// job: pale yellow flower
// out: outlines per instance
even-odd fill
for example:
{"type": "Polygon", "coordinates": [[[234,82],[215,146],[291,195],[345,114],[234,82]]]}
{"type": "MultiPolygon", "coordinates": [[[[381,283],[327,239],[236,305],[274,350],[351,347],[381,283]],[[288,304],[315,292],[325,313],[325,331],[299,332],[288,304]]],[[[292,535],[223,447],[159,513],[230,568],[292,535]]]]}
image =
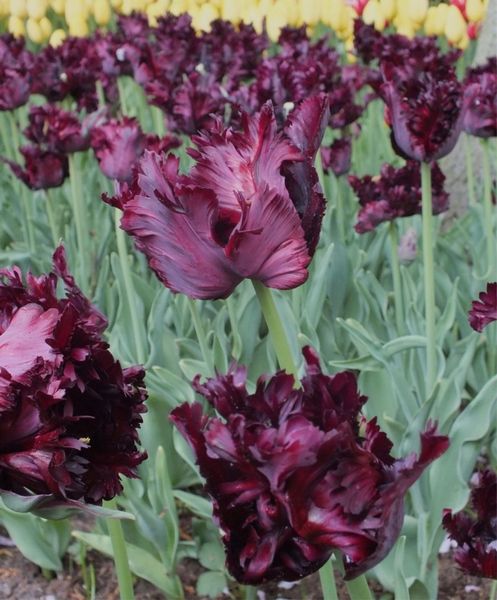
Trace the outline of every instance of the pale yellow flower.
{"type": "Polygon", "coordinates": [[[29,18],[39,21],[43,16],[45,16],[49,5],[47,0],[27,0],[26,5],[26,10],[29,18]]]}
{"type": "Polygon", "coordinates": [[[10,15],[8,22],[8,31],[16,37],[21,37],[25,35],[25,27],[23,19],[15,15],[10,15]]]}
{"type": "Polygon", "coordinates": [[[67,36],[66,32],[62,29],[57,29],[55,30],[54,30],[50,37],[49,44],[53,47],[57,47],[61,45],[66,38],[67,36]]]}
{"type": "Polygon", "coordinates": [[[112,10],[108,0],[95,0],[93,8],[93,14],[96,24],[100,26],[104,26],[108,24],[112,17],[112,10]]]}
{"type": "Polygon", "coordinates": [[[455,6],[451,5],[448,9],[445,27],[445,35],[449,41],[454,44],[458,44],[462,39],[466,33],[467,25],[459,9],[455,6]]]}

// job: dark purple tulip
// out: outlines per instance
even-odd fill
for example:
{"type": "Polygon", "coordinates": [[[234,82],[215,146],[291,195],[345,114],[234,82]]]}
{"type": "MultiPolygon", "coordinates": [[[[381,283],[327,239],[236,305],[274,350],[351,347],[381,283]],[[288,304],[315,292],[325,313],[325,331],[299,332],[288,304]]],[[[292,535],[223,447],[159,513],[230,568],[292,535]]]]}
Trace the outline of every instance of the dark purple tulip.
{"type": "Polygon", "coordinates": [[[60,101],[70,96],[76,101],[78,108],[91,112],[98,108],[98,99],[96,89],[96,81],[102,78],[102,63],[93,40],[89,38],[68,37],[58,48],[47,46],[35,55],[34,72],[36,76],[33,81],[33,92],[43,95],[51,102],[60,101]]]}
{"type": "MultiPolygon", "coordinates": [[[[380,175],[375,177],[367,176],[360,178],[353,176],[349,176],[349,183],[358,197],[361,208],[359,212],[355,229],[359,233],[365,233],[371,231],[382,222],[388,221],[421,213],[422,207],[421,176],[419,163],[415,161],[408,161],[405,166],[397,169],[389,164],[383,165],[380,175]]],[[[445,175],[435,163],[432,167],[432,180],[433,214],[439,214],[449,208],[449,197],[444,188],[445,175]]]]}
{"type": "Polygon", "coordinates": [[[65,154],[87,150],[90,146],[90,131],[94,115],[81,122],[76,114],[61,109],[54,105],[48,104],[41,106],[31,106],[28,117],[29,123],[24,132],[25,137],[30,141],[44,147],[48,150],[65,154]]]}
{"type": "Polygon", "coordinates": [[[479,301],[472,301],[472,307],[469,313],[469,323],[472,328],[478,332],[481,332],[489,324],[497,320],[497,282],[487,284],[486,291],[480,293],[479,297],[479,301]]]}
{"type": "Polygon", "coordinates": [[[107,321],[75,285],[73,277],[68,272],[63,248],[59,247],[53,256],[54,266],[51,273],[37,277],[27,273],[25,280],[17,267],[0,271],[0,494],[5,493],[22,505],[23,501],[45,508],[67,502],[72,506],[76,502],[96,504],[113,497],[122,490],[119,476],[134,477],[136,468],[146,457],[137,447],[138,433],[146,395],[143,382],[144,372],[138,366],[123,370],[111,354],[103,337],[107,321]],[[62,299],[57,296],[59,279],[65,284],[66,292],[62,299]]]}
{"type": "Polygon", "coordinates": [[[33,55],[25,48],[25,44],[23,39],[18,39],[9,34],[4,34],[0,36],[0,111],[5,111],[12,110],[24,105],[28,100],[31,92],[33,55]]]}
{"type": "Polygon", "coordinates": [[[321,155],[323,168],[325,172],[333,171],[334,175],[338,177],[349,172],[351,166],[352,150],[352,145],[350,139],[346,138],[336,139],[330,146],[323,146],[321,149],[321,155]]]}
{"type": "Polygon", "coordinates": [[[485,65],[469,70],[465,82],[465,96],[467,104],[463,127],[465,132],[471,135],[484,138],[493,137],[497,136],[497,57],[490,57],[485,65]]]}
{"type": "Polygon", "coordinates": [[[442,72],[424,72],[405,76],[405,70],[387,65],[382,70],[384,82],[381,88],[381,95],[386,104],[392,131],[392,141],[394,149],[404,158],[430,163],[445,156],[451,152],[455,145],[462,129],[465,111],[463,104],[463,89],[455,74],[454,70],[448,67],[442,72]]]}
{"type": "Polygon", "coordinates": [[[278,132],[272,108],[268,103],[256,117],[243,116],[243,131],[226,130],[218,119],[213,128],[194,138],[197,148],[189,151],[196,163],[186,177],[178,174],[179,159],[171,155],[166,157],[147,151],[139,163],[133,182],[121,188],[121,194],[108,201],[123,210],[122,228],[135,238],[136,247],[145,253],[151,267],[163,284],[176,292],[184,293],[194,298],[225,298],[245,278],[259,280],[269,287],[287,289],[301,285],[307,278],[307,268],[318,239],[324,204],[316,173],[312,165],[328,118],[325,97],[315,97],[306,101],[292,113],[283,132],[278,132]]]}
{"type": "Polygon", "coordinates": [[[171,419],[193,449],[214,507],[214,518],[222,530],[229,572],[240,582],[253,585],[270,580],[297,580],[319,569],[337,549],[343,553],[347,579],[355,578],[380,562],[392,548],[400,532],[404,514],[404,496],[426,467],[448,448],[448,438],[438,434],[431,423],[421,435],[421,451],[419,457],[412,454],[403,459],[394,459],[390,453],[392,443],[373,420],[367,423],[358,415],[367,398],[359,394],[355,377],[350,371],[328,376],[322,373],[316,352],[306,347],[307,374],[302,380],[300,389],[294,389],[294,378],[282,372],[259,378],[255,393],[250,395],[246,388],[246,368],[233,365],[227,375],[220,375],[201,385],[197,376],[193,387],[208,400],[219,416],[208,417],[199,403],[184,404],[172,411],[171,419]]]}
{"type": "Polygon", "coordinates": [[[214,114],[218,115],[222,113],[227,100],[223,95],[221,88],[212,75],[205,75],[194,71],[181,85],[176,88],[172,96],[172,113],[168,119],[171,130],[189,135],[193,135],[202,129],[207,129],[212,122],[214,114]]]}
{"type": "Polygon", "coordinates": [[[463,511],[453,514],[451,510],[444,510],[443,526],[448,533],[450,538],[456,542],[458,547],[455,552],[455,561],[462,570],[474,576],[497,579],[497,518],[496,514],[497,500],[497,476],[495,472],[488,469],[478,473],[478,481],[471,494],[471,506],[473,514],[463,511]]]}
{"type": "Polygon", "coordinates": [[[61,153],[43,149],[38,146],[32,145],[21,147],[20,151],[24,158],[25,166],[23,167],[15,162],[4,158],[0,158],[4,162],[9,165],[12,172],[27,186],[33,190],[47,189],[61,186],[68,175],[68,160],[66,155],[61,153]]]}
{"type": "Polygon", "coordinates": [[[123,182],[129,182],[132,178],[132,170],[145,149],[146,143],[146,136],[142,131],[136,118],[125,117],[120,121],[113,119],[102,125],[95,127],[91,133],[91,144],[96,156],[101,170],[108,178],[123,182]]]}

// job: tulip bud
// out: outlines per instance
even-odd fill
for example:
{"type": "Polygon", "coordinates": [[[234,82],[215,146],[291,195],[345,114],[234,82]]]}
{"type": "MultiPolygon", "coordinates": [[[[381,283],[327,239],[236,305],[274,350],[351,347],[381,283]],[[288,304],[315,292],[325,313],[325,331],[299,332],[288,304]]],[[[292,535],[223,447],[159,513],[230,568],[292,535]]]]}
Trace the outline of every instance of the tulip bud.
{"type": "Polygon", "coordinates": [[[380,5],[383,13],[387,21],[391,21],[394,17],[397,11],[396,4],[396,0],[380,0],[380,5]]]}
{"type": "Polygon", "coordinates": [[[67,36],[66,32],[62,29],[55,29],[51,35],[49,40],[49,44],[53,47],[57,47],[61,45],[66,38],[67,36]]]}
{"type": "Polygon", "coordinates": [[[212,4],[208,3],[203,3],[192,15],[192,19],[194,27],[198,30],[203,31],[210,31],[211,27],[211,22],[219,18],[219,14],[212,4]]]}
{"type": "Polygon", "coordinates": [[[87,37],[89,34],[89,28],[86,20],[81,19],[71,20],[68,24],[69,26],[69,35],[77,37],[87,37]]]}
{"type": "Polygon", "coordinates": [[[50,0],[50,5],[52,9],[55,13],[59,15],[63,15],[65,11],[65,0],[50,0]]]}
{"type": "Polygon", "coordinates": [[[406,13],[407,17],[419,25],[423,23],[426,17],[429,8],[429,4],[428,0],[407,0],[406,5],[406,13]]]}
{"type": "Polygon", "coordinates": [[[108,0],[96,0],[94,6],[93,12],[95,21],[97,25],[101,26],[105,26],[110,22],[112,15],[111,7],[108,0]]]}
{"type": "Polygon", "coordinates": [[[480,21],[484,18],[485,14],[485,9],[481,0],[467,0],[466,5],[466,15],[469,21],[474,23],[480,21]]]}
{"type": "Polygon", "coordinates": [[[221,16],[224,20],[229,21],[233,23],[238,23],[241,19],[241,14],[240,5],[232,0],[223,0],[221,4],[221,16]]]}
{"type": "Polygon", "coordinates": [[[11,15],[8,22],[8,31],[16,37],[21,37],[25,35],[25,27],[24,22],[21,18],[17,16],[11,15]]]}
{"type": "Polygon", "coordinates": [[[48,7],[48,0],[27,0],[26,7],[28,16],[32,19],[39,21],[46,14],[48,7]]]}
{"type": "Polygon", "coordinates": [[[300,0],[299,4],[301,19],[303,23],[310,25],[314,25],[320,20],[321,6],[319,0],[300,0]]]}
{"type": "Polygon", "coordinates": [[[446,25],[445,26],[445,35],[451,44],[456,44],[463,38],[466,33],[466,23],[463,16],[458,8],[452,5],[448,8],[446,25]]]}
{"type": "Polygon", "coordinates": [[[45,37],[44,38],[43,32],[38,21],[30,17],[26,22],[26,33],[29,39],[35,43],[40,45],[44,41],[45,37]]]}
{"type": "Polygon", "coordinates": [[[381,31],[385,28],[386,20],[384,15],[380,4],[378,0],[370,0],[366,6],[363,12],[362,18],[365,23],[374,26],[376,30],[381,31]]]}

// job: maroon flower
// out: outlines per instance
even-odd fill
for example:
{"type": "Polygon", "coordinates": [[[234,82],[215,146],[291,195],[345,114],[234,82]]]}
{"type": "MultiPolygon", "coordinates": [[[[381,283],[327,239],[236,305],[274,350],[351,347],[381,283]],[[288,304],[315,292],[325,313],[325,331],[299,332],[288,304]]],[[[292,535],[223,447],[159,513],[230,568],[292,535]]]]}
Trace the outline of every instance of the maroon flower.
{"type": "Polygon", "coordinates": [[[482,332],[485,327],[492,322],[497,320],[497,282],[487,284],[486,291],[480,293],[479,297],[479,301],[472,301],[472,307],[469,313],[469,323],[472,328],[478,332],[482,332]]]}
{"type": "Polygon", "coordinates": [[[456,143],[462,128],[465,111],[463,107],[463,89],[452,68],[447,67],[443,73],[428,71],[406,76],[403,70],[389,65],[383,68],[384,83],[381,87],[381,94],[387,106],[388,114],[392,129],[392,143],[395,150],[404,158],[427,162],[436,160],[450,153],[456,143]]]}
{"type": "Polygon", "coordinates": [[[455,514],[449,509],[444,510],[443,525],[450,537],[457,543],[458,547],[455,553],[455,560],[461,569],[472,575],[497,579],[497,518],[496,514],[497,500],[497,476],[495,472],[488,469],[478,473],[478,481],[471,494],[471,506],[474,516],[463,510],[455,514]]]}
{"type": "Polygon", "coordinates": [[[0,36],[0,111],[13,110],[25,104],[29,98],[31,92],[33,55],[25,48],[24,39],[18,39],[9,34],[4,34],[0,36]]]}
{"type": "Polygon", "coordinates": [[[25,165],[24,168],[16,162],[0,157],[0,160],[9,165],[12,172],[27,186],[33,190],[47,189],[61,186],[68,175],[68,161],[66,155],[58,152],[43,149],[38,146],[32,145],[21,147],[20,151],[24,158],[25,165]]]}
{"type": "MultiPolygon", "coordinates": [[[[372,177],[368,175],[364,177],[349,176],[349,183],[358,197],[361,208],[359,212],[355,230],[359,233],[365,233],[371,231],[380,223],[421,213],[422,199],[420,165],[415,161],[408,161],[405,166],[397,169],[389,164],[383,165],[380,176],[372,177]]],[[[449,197],[444,188],[445,177],[438,165],[433,164],[432,171],[433,214],[438,214],[448,209],[449,197]]]]}
{"type": "Polygon", "coordinates": [[[24,131],[25,137],[32,142],[44,147],[53,152],[59,152],[64,154],[87,150],[90,145],[90,129],[95,119],[92,115],[81,123],[76,114],[61,109],[54,105],[47,104],[42,106],[31,106],[29,113],[29,125],[24,131]]]}
{"type": "Polygon", "coordinates": [[[138,366],[123,370],[111,354],[103,337],[106,320],[79,290],[67,269],[63,247],[59,247],[53,257],[54,271],[38,277],[28,274],[24,284],[21,271],[17,267],[1,270],[0,297],[0,493],[16,504],[40,509],[67,503],[74,506],[74,502],[97,504],[113,497],[121,491],[120,475],[135,477],[135,468],[146,456],[137,449],[137,429],[140,425],[146,394],[143,385],[144,372],[138,366]],[[66,286],[65,298],[57,298],[57,286],[60,278],[66,286]]]}
{"type": "Polygon", "coordinates": [[[129,182],[132,178],[132,169],[144,151],[146,143],[146,138],[140,127],[139,122],[134,118],[125,117],[120,121],[113,119],[102,125],[95,127],[91,133],[91,144],[96,156],[101,170],[108,178],[123,182],[129,182]]]}
{"type": "Polygon", "coordinates": [[[76,101],[78,108],[90,112],[98,109],[98,99],[96,89],[96,82],[102,77],[102,62],[92,39],[86,38],[69,37],[58,47],[47,46],[35,55],[33,87],[33,92],[43,95],[51,102],[60,101],[70,96],[76,101]]]}
{"type": "Polygon", "coordinates": [[[465,95],[467,103],[467,109],[465,115],[463,128],[468,133],[475,136],[485,138],[497,136],[497,57],[491,57],[484,65],[469,70],[465,82],[465,95]]]}
{"type": "Polygon", "coordinates": [[[350,170],[352,154],[352,145],[350,139],[346,138],[336,139],[330,146],[323,146],[321,149],[321,157],[324,171],[328,173],[331,169],[337,178],[338,177],[345,174],[350,170]]]}
{"type": "Polygon", "coordinates": [[[194,138],[198,149],[188,151],[196,161],[188,176],[178,175],[179,160],[171,155],[166,158],[146,151],[131,184],[122,187],[119,195],[109,201],[123,210],[122,228],[135,238],[136,247],[145,253],[152,269],[163,283],[174,291],[183,293],[195,298],[226,298],[243,278],[260,280],[269,287],[284,289],[296,287],[307,279],[307,268],[318,239],[324,204],[316,173],[312,165],[327,121],[326,99],[316,97],[308,100],[294,111],[283,132],[278,133],[272,108],[268,103],[256,117],[243,116],[243,132],[225,129],[218,119],[212,129],[194,138]]]}
{"type": "Polygon", "coordinates": [[[204,75],[198,72],[193,72],[180,86],[176,88],[172,96],[172,114],[168,120],[170,129],[189,135],[193,135],[202,129],[206,128],[211,124],[214,114],[221,114],[227,99],[222,94],[221,88],[212,75],[204,75]]]}
{"type": "Polygon", "coordinates": [[[214,506],[214,516],[222,530],[229,570],[238,581],[254,585],[272,579],[297,580],[315,571],[338,549],[345,555],[346,579],[354,578],[379,563],[394,545],[402,526],[404,495],[429,464],[448,448],[448,439],[436,433],[435,427],[430,424],[421,436],[421,454],[395,460],[390,454],[392,443],[373,420],[366,423],[358,414],[366,399],[358,393],[355,375],[345,372],[330,376],[322,374],[316,352],[306,347],[307,374],[302,380],[300,389],[295,390],[293,377],[282,372],[259,378],[254,395],[246,392],[246,368],[233,366],[227,374],[200,384],[198,376],[193,382],[195,390],[206,398],[220,416],[211,417],[204,415],[200,403],[185,404],[173,410],[171,419],[193,449],[214,506]]]}

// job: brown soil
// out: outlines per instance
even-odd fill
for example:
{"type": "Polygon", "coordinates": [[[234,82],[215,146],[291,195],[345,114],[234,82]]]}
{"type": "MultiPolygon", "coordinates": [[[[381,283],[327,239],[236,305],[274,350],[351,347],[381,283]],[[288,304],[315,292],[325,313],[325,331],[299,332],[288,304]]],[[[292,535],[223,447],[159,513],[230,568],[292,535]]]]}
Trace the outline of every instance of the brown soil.
{"type": "MultiPolygon", "coordinates": [[[[0,600],[87,600],[80,569],[78,565],[70,558],[66,559],[63,572],[49,580],[44,577],[39,568],[26,560],[16,548],[7,546],[8,540],[0,537],[0,600]]],[[[437,600],[487,600],[490,592],[491,581],[468,576],[460,572],[447,555],[441,559],[440,591],[437,600]]],[[[289,589],[274,584],[263,587],[264,596],[260,595],[259,600],[322,600],[318,575],[307,578],[289,589]]],[[[112,561],[95,552],[88,552],[86,559],[87,565],[92,565],[95,570],[96,588],[95,600],[119,600],[112,561]]],[[[185,560],[180,567],[180,575],[184,585],[186,600],[205,600],[198,597],[195,592],[195,582],[203,568],[194,560],[185,560]]],[[[164,595],[147,582],[137,579],[135,586],[136,600],[164,600],[164,595]]],[[[392,595],[384,592],[376,583],[371,584],[377,599],[386,600],[394,599],[392,595]]],[[[342,582],[338,581],[340,600],[347,600],[348,596],[342,582]]],[[[233,585],[231,598],[241,598],[240,591],[233,585]]],[[[230,597],[225,595],[218,600],[225,600],[230,597]]]]}

